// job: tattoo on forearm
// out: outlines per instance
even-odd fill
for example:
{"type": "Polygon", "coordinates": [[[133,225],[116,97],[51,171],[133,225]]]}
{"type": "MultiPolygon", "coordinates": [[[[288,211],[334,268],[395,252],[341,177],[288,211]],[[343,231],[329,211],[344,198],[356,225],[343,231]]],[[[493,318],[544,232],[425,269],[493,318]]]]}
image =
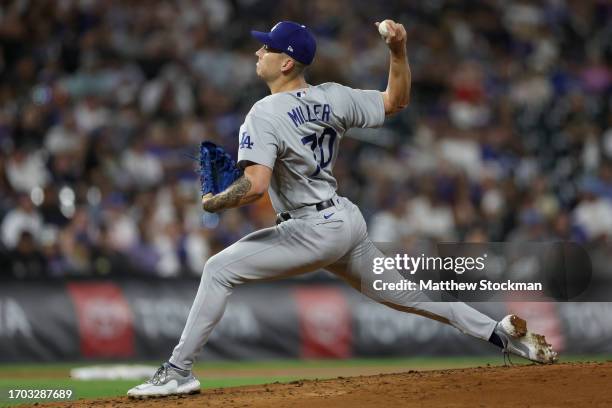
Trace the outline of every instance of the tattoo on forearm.
{"type": "Polygon", "coordinates": [[[215,212],[227,208],[233,207],[239,204],[244,196],[251,190],[252,185],[248,178],[243,175],[224,191],[208,200],[203,206],[204,210],[211,212],[215,212]]]}

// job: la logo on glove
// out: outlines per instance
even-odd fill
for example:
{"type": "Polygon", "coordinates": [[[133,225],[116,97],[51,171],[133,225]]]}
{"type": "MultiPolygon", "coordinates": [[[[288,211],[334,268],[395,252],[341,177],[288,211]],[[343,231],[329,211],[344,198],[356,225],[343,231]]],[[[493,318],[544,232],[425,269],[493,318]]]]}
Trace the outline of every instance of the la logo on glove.
{"type": "Polygon", "coordinates": [[[251,149],[254,144],[251,141],[250,135],[247,134],[247,132],[243,132],[242,135],[241,141],[239,147],[240,149],[244,148],[251,149]]]}

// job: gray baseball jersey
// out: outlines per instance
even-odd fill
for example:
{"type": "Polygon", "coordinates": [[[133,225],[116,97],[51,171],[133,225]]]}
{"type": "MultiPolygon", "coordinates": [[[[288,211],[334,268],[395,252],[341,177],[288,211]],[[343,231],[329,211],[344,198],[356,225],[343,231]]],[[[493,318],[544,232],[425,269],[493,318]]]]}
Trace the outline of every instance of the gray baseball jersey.
{"type": "Polygon", "coordinates": [[[239,146],[238,159],[240,164],[251,162],[269,167],[274,169],[269,192],[274,209],[278,212],[290,210],[328,200],[335,194],[337,184],[332,171],[338,152],[340,141],[348,129],[354,127],[375,127],[383,125],[385,114],[382,93],[374,90],[359,90],[333,83],[327,83],[299,90],[273,94],[257,102],[248,114],[239,132],[239,146]]]}
{"type": "MultiPolygon", "coordinates": [[[[290,211],[291,218],[276,226],[253,232],[209,259],[205,266],[199,288],[180,339],[169,361],[177,367],[189,370],[225,310],[228,298],[235,286],[248,282],[283,278],[324,268],[346,281],[367,296],[397,310],[421,315],[449,324],[466,333],[486,341],[498,323],[463,303],[432,303],[422,292],[395,290],[379,292],[370,289],[376,276],[372,272],[373,259],[384,256],[369,238],[365,221],[357,206],[345,198],[335,195],[336,183],[332,171],[341,138],[348,128],[381,126],[385,115],[381,92],[356,90],[333,83],[328,83],[295,91],[272,94],[254,105],[240,130],[238,163],[253,162],[274,169],[269,193],[276,211],[290,211]],[[311,205],[331,199],[334,206],[320,212],[311,205]]],[[[403,279],[397,271],[388,271],[395,280],[403,279]]]]}

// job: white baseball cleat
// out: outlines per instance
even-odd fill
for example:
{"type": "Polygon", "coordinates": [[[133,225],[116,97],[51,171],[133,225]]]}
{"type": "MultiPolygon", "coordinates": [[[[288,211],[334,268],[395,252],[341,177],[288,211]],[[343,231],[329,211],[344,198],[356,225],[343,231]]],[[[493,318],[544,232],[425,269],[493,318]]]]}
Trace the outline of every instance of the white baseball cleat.
{"type": "Polygon", "coordinates": [[[545,336],[527,331],[527,322],[516,315],[506,315],[497,325],[494,332],[500,337],[504,345],[503,352],[507,355],[511,353],[532,361],[545,364],[550,364],[555,363],[558,359],[557,353],[552,349],[551,344],[546,343],[545,336]]]}
{"type": "Polygon", "coordinates": [[[157,371],[150,380],[131,389],[127,393],[128,397],[133,398],[140,398],[157,397],[173,395],[190,394],[195,394],[200,392],[200,383],[191,373],[186,371],[183,373],[179,370],[173,367],[168,363],[164,363],[157,371]]]}

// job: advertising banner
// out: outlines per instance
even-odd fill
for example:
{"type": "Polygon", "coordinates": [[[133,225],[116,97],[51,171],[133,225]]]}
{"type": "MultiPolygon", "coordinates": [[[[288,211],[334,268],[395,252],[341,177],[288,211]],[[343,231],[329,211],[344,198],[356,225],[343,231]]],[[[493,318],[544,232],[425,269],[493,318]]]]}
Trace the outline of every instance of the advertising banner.
{"type": "MultiPolygon", "coordinates": [[[[239,286],[230,298],[226,311],[203,351],[201,358],[210,359],[336,358],[390,356],[495,354],[499,350],[483,341],[467,336],[450,326],[419,316],[394,310],[374,302],[341,282],[315,283],[280,282],[239,286]]],[[[123,360],[167,359],[179,339],[199,283],[196,279],[170,280],[145,280],[56,282],[43,281],[21,282],[3,282],[0,288],[0,361],[123,360]]],[[[612,353],[612,304],[601,302],[580,303],[570,302],[514,302],[509,297],[506,302],[478,302],[471,305],[497,320],[509,313],[517,313],[527,319],[531,330],[545,332],[549,341],[563,354],[612,353]]]]}

